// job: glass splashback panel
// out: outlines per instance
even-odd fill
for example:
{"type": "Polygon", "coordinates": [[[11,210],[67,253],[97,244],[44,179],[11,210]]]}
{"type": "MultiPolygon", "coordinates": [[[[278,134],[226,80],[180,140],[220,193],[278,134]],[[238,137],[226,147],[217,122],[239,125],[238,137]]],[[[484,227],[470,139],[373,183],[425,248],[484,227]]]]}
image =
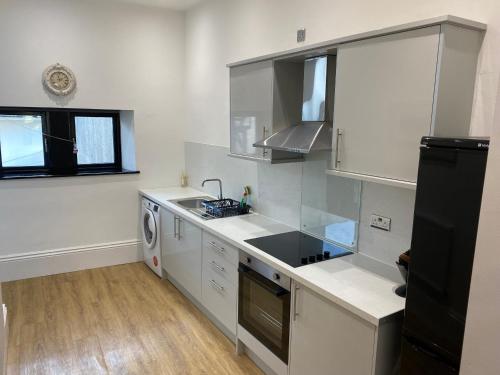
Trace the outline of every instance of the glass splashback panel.
{"type": "Polygon", "coordinates": [[[324,172],[330,167],[330,152],[318,152],[308,155],[303,163],[302,184],[301,223],[301,230],[314,236],[353,250],[357,250],[357,243],[360,211],[361,189],[361,181],[335,176],[328,175],[324,172]]]}

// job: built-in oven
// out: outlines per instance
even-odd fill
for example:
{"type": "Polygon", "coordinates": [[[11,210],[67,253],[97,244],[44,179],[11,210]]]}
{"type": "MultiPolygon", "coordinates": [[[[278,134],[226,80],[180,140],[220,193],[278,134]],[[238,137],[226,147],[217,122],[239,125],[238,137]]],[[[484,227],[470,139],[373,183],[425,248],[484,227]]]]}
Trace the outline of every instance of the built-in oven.
{"type": "Polygon", "coordinates": [[[290,317],[290,278],[274,269],[261,261],[244,253],[240,253],[239,272],[239,290],[238,323],[285,363],[288,363],[290,317]]]}

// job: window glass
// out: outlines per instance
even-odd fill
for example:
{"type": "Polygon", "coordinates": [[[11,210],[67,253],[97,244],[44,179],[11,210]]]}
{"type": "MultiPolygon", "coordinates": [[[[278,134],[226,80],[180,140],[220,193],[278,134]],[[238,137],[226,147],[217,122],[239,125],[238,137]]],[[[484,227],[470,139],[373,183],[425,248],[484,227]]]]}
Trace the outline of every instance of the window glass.
{"type": "Polygon", "coordinates": [[[107,117],[75,116],[75,128],[77,147],[78,151],[77,156],[77,161],[79,165],[98,164],[111,164],[115,162],[114,151],[113,122],[113,117],[107,117]]]}
{"type": "Polygon", "coordinates": [[[0,137],[1,159],[3,167],[37,167],[44,166],[44,156],[42,126],[42,115],[12,115],[0,114],[0,137]]]}

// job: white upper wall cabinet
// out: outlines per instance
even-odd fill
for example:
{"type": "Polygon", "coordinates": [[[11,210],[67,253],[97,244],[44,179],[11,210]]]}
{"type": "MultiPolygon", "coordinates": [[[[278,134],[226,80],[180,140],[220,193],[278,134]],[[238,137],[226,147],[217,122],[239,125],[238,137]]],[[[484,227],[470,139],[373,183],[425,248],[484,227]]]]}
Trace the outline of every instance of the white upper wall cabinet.
{"type": "Polygon", "coordinates": [[[450,25],[437,25],[345,44],[338,47],[335,107],[334,111],[333,168],[335,172],[357,175],[397,181],[416,183],[420,140],[422,136],[468,136],[471,113],[477,58],[481,42],[482,32],[450,25]]]}
{"type": "Polygon", "coordinates": [[[230,155],[273,162],[302,159],[302,155],[298,154],[253,147],[253,144],[288,126],[296,124],[301,118],[303,69],[303,62],[280,62],[269,60],[234,67],[230,68],[230,155]]]}
{"type": "Polygon", "coordinates": [[[464,137],[469,135],[478,55],[487,25],[448,15],[349,36],[228,64],[231,78],[231,155],[274,162],[297,160],[301,155],[253,148],[255,141],[300,121],[303,83],[303,61],[314,56],[337,55],[337,66],[335,92],[333,147],[333,165],[326,172],[330,174],[415,189],[418,166],[419,144],[422,136],[464,137]]]}
{"type": "Polygon", "coordinates": [[[230,141],[230,150],[232,154],[267,159],[266,150],[253,147],[254,143],[264,138],[271,129],[272,119],[273,71],[273,61],[265,61],[257,63],[237,67],[230,69],[230,127],[231,132],[230,141]]]}

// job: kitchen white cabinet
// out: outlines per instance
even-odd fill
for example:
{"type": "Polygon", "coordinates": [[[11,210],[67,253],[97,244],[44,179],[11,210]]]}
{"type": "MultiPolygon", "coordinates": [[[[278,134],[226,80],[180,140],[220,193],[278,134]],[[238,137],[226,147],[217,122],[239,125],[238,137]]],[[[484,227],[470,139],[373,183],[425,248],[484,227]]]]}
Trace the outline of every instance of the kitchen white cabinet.
{"type": "Polygon", "coordinates": [[[234,67],[230,68],[230,155],[274,162],[303,158],[300,154],[257,148],[252,145],[275,132],[300,121],[301,115],[303,75],[303,62],[277,62],[269,60],[234,67]]]}
{"type": "Polygon", "coordinates": [[[398,337],[397,330],[400,325],[400,320],[396,319],[390,321],[381,329],[364,320],[320,296],[314,292],[294,282],[292,302],[289,375],[327,375],[338,374],[361,375],[390,375],[397,355],[398,342],[394,342],[393,337],[398,337]]]}
{"type": "Polygon", "coordinates": [[[222,324],[230,334],[236,335],[237,307],[238,275],[237,269],[238,261],[238,250],[217,237],[203,231],[195,225],[166,209],[161,208],[161,229],[162,263],[164,270],[167,274],[168,278],[172,278],[181,288],[185,290],[200,303],[216,318],[218,323],[222,324]]]}
{"type": "Polygon", "coordinates": [[[262,139],[270,131],[272,120],[273,71],[273,64],[271,60],[232,68],[230,71],[230,87],[231,125],[230,150],[232,154],[259,158],[264,159],[269,158],[266,150],[260,149],[253,147],[254,143],[262,139]]]}
{"type": "Polygon", "coordinates": [[[450,25],[437,25],[345,44],[338,47],[334,116],[333,167],[334,171],[416,183],[420,140],[422,136],[468,136],[471,113],[478,52],[481,44],[481,32],[450,25]]]}
{"type": "Polygon", "coordinates": [[[203,255],[202,278],[202,303],[214,316],[218,321],[226,327],[231,334],[236,335],[237,309],[238,277],[237,264],[238,266],[238,249],[237,249],[205,231],[203,233],[203,255]]]}
{"type": "Polygon", "coordinates": [[[0,374],[6,374],[7,350],[8,329],[7,322],[7,310],[6,306],[2,303],[2,298],[1,283],[0,286],[0,374]]]}
{"type": "Polygon", "coordinates": [[[201,245],[202,231],[199,227],[163,208],[161,210],[161,230],[162,264],[169,277],[171,277],[196,299],[201,301],[201,270],[202,254],[201,245]]]}

